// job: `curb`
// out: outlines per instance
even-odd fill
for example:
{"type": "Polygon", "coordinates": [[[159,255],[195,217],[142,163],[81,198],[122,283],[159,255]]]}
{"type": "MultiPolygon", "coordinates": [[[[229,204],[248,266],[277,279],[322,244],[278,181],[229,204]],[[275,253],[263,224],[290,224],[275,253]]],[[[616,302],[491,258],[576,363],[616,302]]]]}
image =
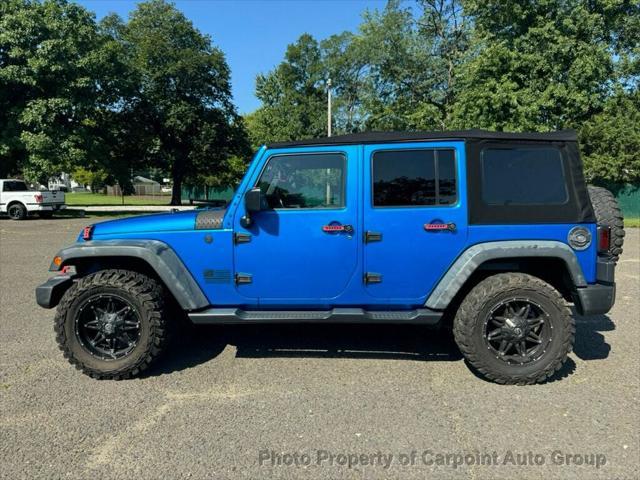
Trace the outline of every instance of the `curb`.
{"type": "Polygon", "coordinates": [[[195,206],[85,206],[74,206],[65,208],[65,212],[74,213],[83,216],[88,213],[110,213],[114,214],[141,213],[159,213],[175,211],[186,211],[195,209],[195,206]]]}

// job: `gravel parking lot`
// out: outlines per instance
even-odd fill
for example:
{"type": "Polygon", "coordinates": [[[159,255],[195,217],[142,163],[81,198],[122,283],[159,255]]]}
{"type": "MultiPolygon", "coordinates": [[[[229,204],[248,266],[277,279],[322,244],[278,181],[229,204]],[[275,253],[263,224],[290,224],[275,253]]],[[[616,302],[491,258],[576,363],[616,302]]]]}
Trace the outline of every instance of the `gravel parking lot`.
{"type": "Polygon", "coordinates": [[[637,478],[640,465],[640,324],[640,230],[629,230],[625,252],[617,271],[618,301],[611,315],[579,318],[575,350],[559,375],[544,385],[520,387],[498,386],[479,379],[469,370],[448,335],[419,327],[367,326],[250,326],[199,329],[184,338],[146,378],[118,382],[92,380],[72,368],[57,349],[52,329],[53,312],[37,307],[33,288],[47,278],[49,261],[59,248],[72,242],[87,219],[67,219],[15,221],[0,219],[0,478],[229,478],[233,477],[320,478],[421,478],[439,475],[445,478],[637,478]]]}

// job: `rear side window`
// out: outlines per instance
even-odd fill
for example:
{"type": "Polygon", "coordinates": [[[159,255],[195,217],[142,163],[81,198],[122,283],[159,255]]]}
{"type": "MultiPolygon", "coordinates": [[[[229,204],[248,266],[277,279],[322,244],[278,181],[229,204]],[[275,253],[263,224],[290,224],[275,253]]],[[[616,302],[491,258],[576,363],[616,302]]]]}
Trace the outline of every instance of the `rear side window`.
{"type": "Polygon", "coordinates": [[[482,172],[482,200],[489,205],[518,205],[563,204],[568,201],[568,196],[562,158],[559,149],[551,147],[538,148],[534,147],[523,147],[519,148],[488,148],[483,150],[481,154],[482,172]]]}
{"type": "Polygon", "coordinates": [[[373,193],[373,206],[378,207],[411,206],[425,206],[448,205],[455,203],[457,199],[455,156],[454,149],[439,150],[431,149],[419,150],[378,151],[373,154],[372,163],[373,193]]]}
{"type": "Polygon", "coordinates": [[[26,183],[22,181],[5,181],[3,184],[3,191],[6,192],[21,192],[28,191],[28,189],[26,183]]]}
{"type": "Polygon", "coordinates": [[[344,155],[339,153],[328,153],[326,154],[304,154],[275,156],[270,158],[257,184],[266,198],[269,208],[276,209],[317,208],[341,208],[345,206],[345,190],[346,160],[344,155]]]}

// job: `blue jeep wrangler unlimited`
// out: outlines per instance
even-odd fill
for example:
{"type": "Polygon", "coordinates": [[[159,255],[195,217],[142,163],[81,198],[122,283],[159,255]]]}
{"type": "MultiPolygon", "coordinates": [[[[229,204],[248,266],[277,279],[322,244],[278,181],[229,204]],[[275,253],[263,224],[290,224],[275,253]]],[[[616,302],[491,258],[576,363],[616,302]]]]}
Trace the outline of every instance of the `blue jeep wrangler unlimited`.
{"type": "Polygon", "coordinates": [[[499,133],[476,130],[432,133],[367,133],[261,146],[228,207],[136,217],[89,225],[81,232],[75,244],[57,253],[50,268],[58,274],[36,289],[37,303],[46,308],[58,306],[55,322],[56,338],[67,360],[92,377],[119,379],[135,375],[148,367],[165,349],[178,306],[194,324],[235,324],[273,322],[452,323],[455,340],[470,364],[487,378],[500,383],[527,384],[544,380],[561,367],[573,345],[575,328],[569,302],[583,315],[608,313],[615,300],[614,266],[622,247],[623,225],[619,208],[608,190],[586,187],[575,132],[533,133],[499,133]]]}

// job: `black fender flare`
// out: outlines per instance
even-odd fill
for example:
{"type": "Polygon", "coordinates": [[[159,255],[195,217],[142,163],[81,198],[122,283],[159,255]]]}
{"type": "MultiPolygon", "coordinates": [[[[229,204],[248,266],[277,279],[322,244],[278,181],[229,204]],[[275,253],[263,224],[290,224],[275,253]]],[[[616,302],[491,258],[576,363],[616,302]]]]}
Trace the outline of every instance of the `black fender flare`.
{"type": "Polygon", "coordinates": [[[155,272],[183,309],[189,311],[200,309],[209,306],[209,302],[190,272],[175,252],[166,243],[156,240],[106,240],[104,241],[91,241],[75,244],[61,250],[56,256],[62,258],[58,265],[52,262],[49,271],[59,271],[64,265],[72,265],[74,259],[84,259],[94,257],[134,257],[145,261],[155,272]]]}
{"type": "Polygon", "coordinates": [[[586,287],[587,285],[582,269],[574,252],[568,245],[558,241],[533,241],[518,240],[514,241],[501,241],[481,243],[471,246],[462,253],[443,276],[426,300],[425,307],[437,310],[446,309],[449,304],[468,279],[482,263],[491,260],[503,258],[536,257],[559,258],[565,262],[575,287],[586,287]]]}

